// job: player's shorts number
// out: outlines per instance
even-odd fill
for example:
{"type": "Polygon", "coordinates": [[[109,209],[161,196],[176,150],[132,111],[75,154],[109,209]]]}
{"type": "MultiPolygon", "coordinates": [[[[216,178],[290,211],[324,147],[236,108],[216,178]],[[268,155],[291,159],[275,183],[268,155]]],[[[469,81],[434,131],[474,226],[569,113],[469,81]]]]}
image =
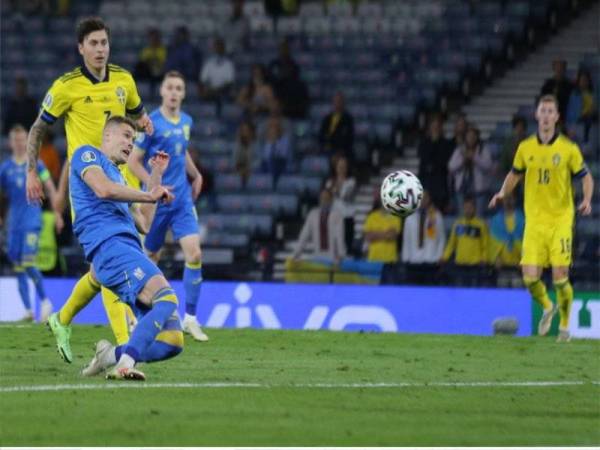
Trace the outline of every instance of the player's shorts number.
{"type": "Polygon", "coordinates": [[[550,178],[550,176],[549,169],[540,169],[542,168],[538,169],[538,183],[541,184],[549,184],[550,178]]]}

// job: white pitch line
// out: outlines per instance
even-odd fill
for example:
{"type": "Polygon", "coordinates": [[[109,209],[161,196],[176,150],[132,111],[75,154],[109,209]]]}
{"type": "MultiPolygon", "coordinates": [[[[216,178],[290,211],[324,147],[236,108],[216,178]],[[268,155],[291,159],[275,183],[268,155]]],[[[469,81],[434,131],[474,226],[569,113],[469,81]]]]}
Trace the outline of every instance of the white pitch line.
{"type": "Polygon", "coordinates": [[[83,384],[64,384],[50,385],[8,386],[0,387],[0,393],[19,392],[45,392],[71,390],[100,390],[123,389],[150,389],[154,388],[165,389],[201,389],[224,388],[323,388],[327,389],[346,388],[360,388],[364,389],[379,388],[443,388],[448,387],[452,388],[491,387],[541,387],[577,386],[589,384],[600,385],[600,381],[520,381],[514,382],[491,381],[487,382],[441,382],[419,383],[404,382],[390,383],[317,383],[281,384],[247,383],[240,382],[188,383],[131,383],[83,384]]]}

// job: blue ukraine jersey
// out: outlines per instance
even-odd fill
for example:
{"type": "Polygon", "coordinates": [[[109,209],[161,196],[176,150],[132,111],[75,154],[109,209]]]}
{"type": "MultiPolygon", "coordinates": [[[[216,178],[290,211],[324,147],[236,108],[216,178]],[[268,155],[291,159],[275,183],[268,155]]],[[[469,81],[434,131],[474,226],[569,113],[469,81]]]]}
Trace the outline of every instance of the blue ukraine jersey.
{"type": "MultiPolygon", "coordinates": [[[[41,229],[41,208],[39,204],[28,204],[26,197],[26,179],[27,165],[26,161],[20,164],[16,163],[12,158],[3,162],[0,166],[0,188],[8,198],[10,206],[8,216],[7,230],[10,232],[15,231],[29,231],[41,229]]],[[[50,175],[43,163],[38,160],[38,173],[42,182],[48,180],[50,175]]]]}
{"type": "Polygon", "coordinates": [[[97,148],[86,145],[76,149],[71,159],[71,170],[69,178],[70,194],[73,217],[73,230],[83,248],[87,259],[91,260],[94,252],[101,244],[109,238],[118,235],[129,235],[139,242],[138,236],[133,218],[129,211],[129,203],[110,200],[104,200],[96,196],[95,192],[83,181],[83,176],[90,167],[100,167],[111,181],[125,186],[125,182],[117,166],[111,161],[97,148]]]}
{"type": "Polygon", "coordinates": [[[172,186],[175,199],[171,204],[159,204],[157,209],[176,209],[182,206],[191,204],[191,188],[186,176],[186,153],[190,137],[190,132],[194,120],[187,114],[181,111],[179,120],[175,123],[164,117],[160,109],[156,109],[149,115],[154,125],[154,133],[150,136],[141,133],[136,142],[136,146],[144,152],[144,164],[148,172],[152,171],[147,161],[159,151],[163,151],[169,154],[170,158],[169,165],[162,178],[162,184],[166,186],[172,186]]]}

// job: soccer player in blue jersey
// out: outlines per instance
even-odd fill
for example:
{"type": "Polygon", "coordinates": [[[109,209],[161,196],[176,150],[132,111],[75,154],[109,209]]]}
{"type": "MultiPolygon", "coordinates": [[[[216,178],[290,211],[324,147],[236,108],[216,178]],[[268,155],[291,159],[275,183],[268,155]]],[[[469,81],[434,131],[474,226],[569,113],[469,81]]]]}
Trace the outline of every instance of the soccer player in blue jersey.
{"type": "Polygon", "coordinates": [[[196,310],[201,288],[202,277],[201,254],[198,221],[194,203],[202,189],[202,178],[187,150],[193,123],[192,118],[180,109],[185,95],[185,79],[178,71],[171,71],[165,74],[160,90],[162,106],[149,114],[156,131],[151,135],[141,135],[136,142],[136,146],[128,161],[130,171],[139,178],[144,185],[148,186],[149,174],[149,161],[160,151],[164,151],[170,155],[170,162],[164,176],[164,184],[173,187],[175,199],[171,204],[159,204],[151,227],[144,241],[144,247],[151,258],[158,263],[167,230],[171,229],[175,239],[179,241],[184,254],[185,264],[183,279],[185,294],[186,311],[183,322],[183,329],[198,341],[207,341],[208,337],[202,330],[196,318],[196,310]]]}
{"type": "Polygon", "coordinates": [[[107,379],[145,380],[145,375],[134,367],[137,362],[149,362],[167,359],[180,353],[183,346],[183,336],[177,311],[177,297],[158,267],[144,253],[139,240],[138,231],[146,233],[151,225],[158,201],[170,201],[174,198],[168,189],[160,185],[166,165],[160,161],[168,161],[168,155],[160,153],[151,162],[152,169],[148,181],[146,192],[127,187],[117,165],[125,163],[133,148],[135,133],[135,122],[123,116],[113,116],[107,120],[100,149],[87,145],[77,148],[71,159],[71,171],[69,181],[73,214],[73,229],[83,248],[86,258],[90,262],[89,283],[98,293],[101,284],[116,293],[122,301],[126,302],[138,313],[139,321],[127,344],[115,346],[104,340],[97,343],[95,357],[84,370],[83,375],[94,375],[114,365],[107,375],[107,379]]]}
{"type": "MultiPolygon", "coordinates": [[[[45,292],[42,274],[35,265],[38,249],[39,235],[42,227],[41,208],[39,204],[28,204],[26,197],[27,147],[27,131],[22,125],[14,125],[9,132],[9,145],[13,156],[0,164],[0,191],[7,197],[10,205],[7,222],[7,246],[8,256],[12,263],[17,276],[19,293],[27,314],[22,320],[33,321],[33,316],[27,278],[32,279],[38,296],[41,300],[40,309],[40,321],[45,322],[52,311],[53,307],[45,292]]],[[[37,160],[37,170],[47,195],[54,208],[56,205],[56,190],[49,173],[42,162],[37,160]]],[[[56,214],[56,227],[59,232],[63,224],[61,214],[56,214]]]]}

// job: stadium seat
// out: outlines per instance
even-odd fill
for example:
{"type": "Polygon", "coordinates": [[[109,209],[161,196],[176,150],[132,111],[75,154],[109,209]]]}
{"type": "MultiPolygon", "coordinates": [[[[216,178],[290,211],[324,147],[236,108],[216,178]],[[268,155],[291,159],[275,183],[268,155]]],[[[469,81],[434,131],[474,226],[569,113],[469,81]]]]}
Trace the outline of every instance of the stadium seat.
{"type": "Polygon", "coordinates": [[[251,204],[250,206],[251,200],[248,196],[241,194],[219,194],[217,197],[217,206],[221,212],[226,212],[237,213],[242,212],[246,212],[250,210],[251,204]]]}
{"type": "Polygon", "coordinates": [[[327,156],[307,156],[302,159],[300,168],[301,172],[305,174],[314,175],[319,175],[324,176],[329,173],[329,162],[327,156]]]}
{"type": "Polygon", "coordinates": [[[248,192],[273,192],[273,179],[272,175],[268,174],[252,174],[248,179],[245,188],[248,192]]]}
{"type": "Polygon", "coordinates": [[[242,190],[242,182],[240,176],[236,174],[224,174],[220,173],[218,176],[214,177],[214,183],[216,192],[222,193],[238,192],[242,190]]]}

